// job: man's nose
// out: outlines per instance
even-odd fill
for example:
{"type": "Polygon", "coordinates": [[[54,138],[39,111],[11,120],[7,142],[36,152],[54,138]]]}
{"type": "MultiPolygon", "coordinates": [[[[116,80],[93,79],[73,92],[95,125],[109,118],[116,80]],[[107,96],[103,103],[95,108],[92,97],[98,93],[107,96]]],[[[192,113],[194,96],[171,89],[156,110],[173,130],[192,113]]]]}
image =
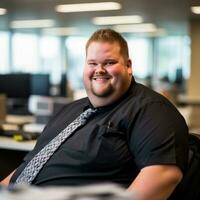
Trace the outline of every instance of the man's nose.
{"type": "Polygon", "coordinates": [[[98,75],[105,74],[106,72],[106,71],[102,64],[98,64],[96,70],[95,69],[95,74],[98,75]]]}
{"type": "Polygon", "coordinates": [[[97,73],[98,71],[101,72],[105,72],[106,70],[103,64],[98,64],[96,70],[97,73]]]}

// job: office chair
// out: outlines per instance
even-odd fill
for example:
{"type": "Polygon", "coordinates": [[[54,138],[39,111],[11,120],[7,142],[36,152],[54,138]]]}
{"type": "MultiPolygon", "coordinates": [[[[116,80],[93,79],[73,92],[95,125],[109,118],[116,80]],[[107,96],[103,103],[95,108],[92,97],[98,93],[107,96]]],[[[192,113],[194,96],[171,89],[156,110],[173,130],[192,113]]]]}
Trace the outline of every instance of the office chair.
{"type": "Polygon", "coordinates": [[[200,198],[200,135],[194,134],[195,133],[190,133],[189,136],[189,162],[188,169],[185,174],[182,180],[173,193],[170,197],[169,199],[172,200],[179,200],[177,199],[186,200],[199,200],[200,198]]]}

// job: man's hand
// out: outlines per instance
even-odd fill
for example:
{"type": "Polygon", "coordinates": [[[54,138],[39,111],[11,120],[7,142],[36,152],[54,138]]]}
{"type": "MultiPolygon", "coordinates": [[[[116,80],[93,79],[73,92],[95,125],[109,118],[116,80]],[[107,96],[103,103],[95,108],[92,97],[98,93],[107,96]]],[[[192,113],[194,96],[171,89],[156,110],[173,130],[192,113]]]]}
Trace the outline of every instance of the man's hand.
{"type": "Polygon", "coordinates": [[[4,186],[8,186],[10,182],[10,180],[15,171],[14,171],[9,175],[5,178],[5,179],[0,182],[0,184],[4,186]]]}

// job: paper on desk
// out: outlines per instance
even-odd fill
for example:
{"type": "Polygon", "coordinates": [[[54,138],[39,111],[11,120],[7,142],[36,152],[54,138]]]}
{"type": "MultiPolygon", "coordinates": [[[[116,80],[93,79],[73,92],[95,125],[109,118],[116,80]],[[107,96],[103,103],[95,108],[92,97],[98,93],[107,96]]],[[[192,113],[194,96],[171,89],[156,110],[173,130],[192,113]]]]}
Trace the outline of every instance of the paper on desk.
{"type": "Polygon", "coordinates": [[[41,188],[33,186],[22,186],[22,185],[14,188],[14,189],[9,190],[6,188],[1,189],[0,192],[0,200],[55,200],[134,200],[134,193],[127,192],[126,190],[117,185],[113,184],[99,184],[95,185],[84,186],[64,187],[45,187],[41,188]]]}

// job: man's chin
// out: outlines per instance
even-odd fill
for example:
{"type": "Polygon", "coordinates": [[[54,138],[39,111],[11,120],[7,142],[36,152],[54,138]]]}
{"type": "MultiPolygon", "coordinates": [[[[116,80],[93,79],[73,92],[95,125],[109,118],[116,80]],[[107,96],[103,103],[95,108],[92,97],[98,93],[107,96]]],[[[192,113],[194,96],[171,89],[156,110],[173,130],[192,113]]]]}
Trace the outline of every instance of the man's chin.
{"type": "Polygon", "coordinates": [[[97,90],[92,90],[92,94],[98,97],[108,97],[112,92],[112,90],[106,90],[102,91],[101,89],[101,91],[97,90]]]}

